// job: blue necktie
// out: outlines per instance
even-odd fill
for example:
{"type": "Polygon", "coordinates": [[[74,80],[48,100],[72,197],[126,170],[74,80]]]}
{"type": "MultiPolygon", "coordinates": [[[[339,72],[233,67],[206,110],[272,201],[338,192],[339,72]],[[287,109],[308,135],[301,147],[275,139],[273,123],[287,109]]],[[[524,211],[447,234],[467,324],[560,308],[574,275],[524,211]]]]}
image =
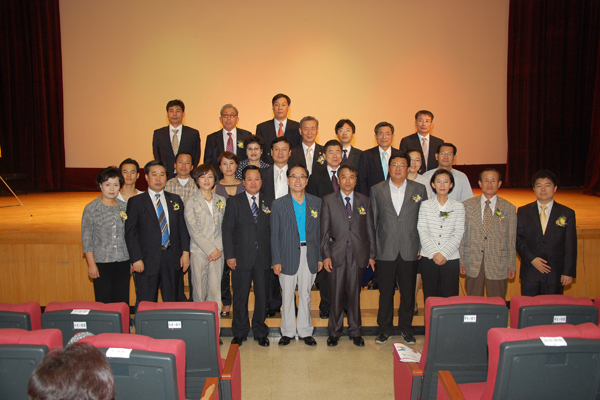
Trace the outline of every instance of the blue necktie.
{"type": "MultiPolygon", "coordinates": [[[[349,221],[351,220],[352,214],[352,207],[350,203],[350,197],[345,197],[346,203],[346,209],[349,221]]],[[[350,238],[348,241],[348,246],[351,246],[352,243],[350,238]]]]}
{"type": "Polygon", "coordinates": [[[387,156],[387,152],[382,152],[381,155],[381,160],[384,177],[384,180],[387,179],[388,175],[388,167],[387,156]]]}
{"type": "Polygon", "coordinates": [[[256,202],[256,198],[257,197],[253,196],[250,198],[253,200],[252,207],[252,212],[254,219],[255,223],[257,223],[258,209],[256,202]]]}
{"type": "Polygon", "coordinates": [[[342,164],[346,162],[347,160],[347,149],[344,149],[343,151],[343,155],[342,164]]]}
{"type": "Polygon", "coordinates": [[[161,235],[162,239],[161,243],[163,248],[168,247],[170,243],[169,232],[166,216],[160,198],[160,194],[156,194],[157,204],[157,213],[160,226],[161,230],[161,235]]]}

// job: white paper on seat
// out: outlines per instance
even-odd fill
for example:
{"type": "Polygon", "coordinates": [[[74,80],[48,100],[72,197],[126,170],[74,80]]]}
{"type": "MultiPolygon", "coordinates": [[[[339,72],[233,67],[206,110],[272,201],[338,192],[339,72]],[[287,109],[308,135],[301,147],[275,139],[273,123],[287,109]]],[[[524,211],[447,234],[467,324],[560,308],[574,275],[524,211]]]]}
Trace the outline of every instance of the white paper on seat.
{"type": "Polygon", "coordinates": [[[406,345],[402,343],[394,343],[394,347],[395,351],[397,357],[400,362],[419,362],[421,357],[421,352],[406,345]]]}
{"type": "Polygon", "coordinates": [[[73,309],[71,313],[71,314],[80,315],[88,315],[90,311],[89,309],[73,309]]]}
{"type": "Polygon", "coordinates": [[[567,342],[565,341],[563,337],[540,337],[541,340],[545,346],[552,346],[554,347],[567,346],[567,342]]]}
{"type": "Polygon", "coordinates": [[[106,357],[111,358],[123,358],[127,359],[131,357],[130,356],[132,349],[122,348],[109,348],[106,353],[106,357]]]}

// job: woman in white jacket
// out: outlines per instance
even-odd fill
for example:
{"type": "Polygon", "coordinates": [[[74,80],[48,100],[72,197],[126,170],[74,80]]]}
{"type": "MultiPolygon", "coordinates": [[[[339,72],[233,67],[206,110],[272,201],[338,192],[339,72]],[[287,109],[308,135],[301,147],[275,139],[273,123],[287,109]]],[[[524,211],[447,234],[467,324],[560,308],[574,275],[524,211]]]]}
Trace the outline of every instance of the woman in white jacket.
{"type": "Polygon", "coordinates": [[[419,210],[418,229],[421,244],[423,292],[425,301],[429,296],[444,297],[456,296],[459,292],[459,249],[465,226],[465,211],[463,203],[447,198],[454,186],[454,179],[451,173],[443,169],[438,169],[433,175],[430,184],[436,196],[431,199],[423,202],[419,210]]]}

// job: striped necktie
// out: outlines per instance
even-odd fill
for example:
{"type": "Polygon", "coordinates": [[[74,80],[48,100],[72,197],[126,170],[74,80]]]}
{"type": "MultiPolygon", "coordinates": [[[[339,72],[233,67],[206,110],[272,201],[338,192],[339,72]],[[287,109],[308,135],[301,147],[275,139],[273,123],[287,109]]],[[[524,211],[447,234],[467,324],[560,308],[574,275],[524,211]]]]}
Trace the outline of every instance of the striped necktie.
{"type": "Polygon", "coordinates": [[[251,208],[255,223],[257,223],[258,209],[256,202],[256,196],[252,196],[251,198],[253,202],[252,204],[252,208],[251,208]]]}
{"type": "Polygon", "coordinates": [[[178,136],[177,136],[179,129],[173,129],[172,148],[174,155],[177,156],[179,150],[180,142],[178,136]]]}
{"type": "Polygon", "coordinates": [[[160,226],[161,230],[161,236],[162,238],[161,243],[162,247],[166,249],[170,243],[169,230],[166,215],[163,208],[160,198],[160,194],[156,194],[157,206],[157,213],[160,226]]]}

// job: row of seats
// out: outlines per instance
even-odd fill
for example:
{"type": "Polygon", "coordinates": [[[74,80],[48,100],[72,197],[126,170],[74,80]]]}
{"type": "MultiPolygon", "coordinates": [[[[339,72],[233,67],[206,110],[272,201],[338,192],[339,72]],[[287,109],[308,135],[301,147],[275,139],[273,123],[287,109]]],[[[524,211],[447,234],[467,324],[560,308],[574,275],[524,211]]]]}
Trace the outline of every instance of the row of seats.
{"type": "MultiPolygon", "coordinates": [[[[533,334],[547,330],[548,326],[554,324],[553,331],[563,326],[569,334],[574,325],[584,324],[599,332],[598,317],[600,306],[600,296],[594,302],[586,298],[575,298],[568,296],[549,295],[533,297],[516,296],[511,299],[510,312],[510,330],[508,327],[508,309],[503,299],[465,296],[446,298],[429,297],[425,306],[425,339],[420,363],[403,363],[394,355],[394,384],[396,400],[437,399],[439,394],[438,377],[441,371],[449,371],[459,387],[463,384],[489,381],[490,370],[487,364],[492,365],[491,350],[488,361],[489,334],[493,331],[500,330],[500,335],[506,335],[505,331],[520,331],[528,327],[543,326],[542,328],[529,328],[533,334]]],[[[556,332],[548,330],[547,336],[552,336],[556,332]]],[[[549,398],[534,396],[528,398],[549,398]]],[[[500,398],[518,398],[509,396],[500,398]]]]}
{"type": "Polygon", "coordinates": [[[97,335],[83,338],[80,342],[92,344],[106,353],[114,373],[118,399],[154,398],[199,399],[215,378],[218,384],[217,399],[241,399],[241,376],[240,353],[237,345],[231,345],[226,359],[221,358],[219,340],[218,306],[215,302],[193,303],[162,303],[140,302],[136,316],[136,334],[128,334],[129,308],[125,303],[106,304],[91,302],[70,302],[65,303],[49,303],[42,315],[38,303],[10,304],[0,304],[0,324],[2,341],[0,347],[0,392],[4,392],[4,385],[13,385],[16,395],[7,398],[27,398],[26,387],[29,375],[47,352],[57,345],[66,345],[75,334],[86,331],[97,335]],[[29,373],[19,372],[19,376],[27,378],[23,381],[13,380],[8,376],[16,371],[12,366],[10,350],[14,353],[14,345],[23,344],[13,340],[15,336],[21,334],[26,337],[31,334],[44,335],[54,332],[52,345],[42,342],[37,345],[44,346],[36,359],[26,356],[29,373]],[[132,349],[127,359],[112,356],[111,348],[132,349]],[[171,395],[155,397],[162,391],[171,395]],[[15,328],[33,329],[31,332],[15,328]],[[138,388],[130,392],[129,387],[138,388]],[[5,336],[9,330],[13,333],[5,336]],[[58,336],[60,341],[55,343],[58,336]]]}

